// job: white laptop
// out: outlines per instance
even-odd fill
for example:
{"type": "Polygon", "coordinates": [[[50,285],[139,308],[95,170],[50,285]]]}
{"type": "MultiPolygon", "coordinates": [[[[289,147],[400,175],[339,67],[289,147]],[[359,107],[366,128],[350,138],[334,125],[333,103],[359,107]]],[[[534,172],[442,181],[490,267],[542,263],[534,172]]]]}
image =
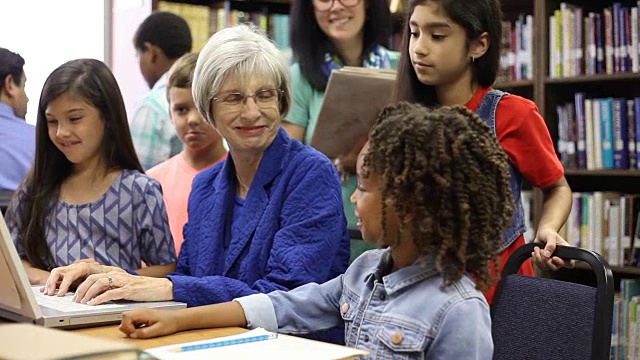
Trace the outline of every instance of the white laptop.
{"type": "Polygon", "coordinates": [[[140,307],[148,307],[168,309],[185,308],[187,304],[173,301],[159,302],[113,302],[94,306],[72,302],[73,293],[61,297],[44,295],[40,291],[41,285],[31,286],[15,247],[3,217],[0,212],[0,317],[19,322],[30,322],[47,327],[66,328],[75,328],[109,324],[121,322],[122,312],[140,307]]]}

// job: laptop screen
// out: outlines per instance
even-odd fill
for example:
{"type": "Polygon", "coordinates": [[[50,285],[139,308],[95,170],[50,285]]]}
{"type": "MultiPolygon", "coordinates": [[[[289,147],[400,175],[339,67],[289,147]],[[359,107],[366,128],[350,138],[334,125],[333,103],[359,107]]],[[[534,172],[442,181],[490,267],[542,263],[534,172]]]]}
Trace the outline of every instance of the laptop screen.
{"type": "Polygon", "coordinates": [[[19,315],[26,318],[35,320],[41,318],[41,311],[35,299],[25,270],[19,257],[3,216],[0,212],[0,284],[2,284],[2,291],[0,291],[0,309],[19,315]]]}

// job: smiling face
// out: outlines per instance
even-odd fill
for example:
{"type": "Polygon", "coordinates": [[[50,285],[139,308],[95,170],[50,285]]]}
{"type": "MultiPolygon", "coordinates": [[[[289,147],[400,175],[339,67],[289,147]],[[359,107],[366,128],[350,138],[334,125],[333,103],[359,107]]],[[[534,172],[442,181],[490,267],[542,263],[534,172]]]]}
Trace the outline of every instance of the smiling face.
{"type": "Polygon", "coordinates": [[[416,6],[409,20],[410,33],[409,52],[414,69],[418,78],[423,84],[437,86],[450,84],[463,79],[471,79],[471,55],[467,42],[465,30],[449,18],[439,4],[432,1],[428,1],[423,4],[416,6]]]}
{"type": "Polygon", "coordinates": [[[77,166],[95,162],[103,161],[102,146],[105,129],[105,123],[99,111],[83,99],[79,97],[65,93],[47,104],[45,116],[46,116],[49,137],[53,143],[65,156],[70,162],[77,166]]]}
{"type": "Polygon", "coordinates": [[[171,87],[168,94],[170,106],[170,115],[178,135],[188,149],[195,152],[212,147],[220,141],[220,136],[213,126],[205,122],[195,106],[190,88],[171,87]]]}
{"type": "MultiPolygon", "coordinates": [[[[326,3],[332,1],[332,4],[328,11],[317,11],[318,6],[314,5],[314,15],[319,28],[323,31],[332,42],[337,43],[347,43],[355,40],[362,41],[364,29],[363,29],[366,17],[366,9],[365,0],[360,0],[357,5],[348,7],[344,5],[338,0],[314,0],[314,4],[323,2],[322,9],[327,8],[326,3]]],[[[346,4],[355,3],[355,0],[347,0],[346,4]]]]}
{"type": "MultiPolygon", "coordinates": [[[[278,85],[259,75],[250,77],[246,86],[241,86],[236,75],[232,73],[225,80],[215,98],[220,100],[211,100],[211,107],[215,127],[223,138],[227,141],[231,154],[244,153],[254,155],[260,155],[271,145],[277,134],[281,124],[279,106],[280,97],[276,96],[269,101],[260,100],[256,103],[256,97],[247,97],[247,95],[253,95],[267,89],[277,89],[278,85]],[[233,93],[239,93],[245,96],[244,103],[233,105],[228,104],[224,101],[233,93]]],[[[236,97],[232,94],[231,99],[236,97]]]]}
{"type": "Polygon", "coordinates": [[[364,158],[369,149],[369,143],[367,142],[359,154],[356,165],[357,169],[357,187],[350,199],[355,206],[355,215],[357,219],[357,227],[361,232],[363,240],[368,243],[376,244],[381,247],[397,243],[394,238],[397,233],[396,214],[392,205],[386,206],[385,217],[384,222],[387,229],[383,229],[382,220],[383,220],[382,209],[382,184],[380,175],[367,170],[364,166],[364,158]]]}

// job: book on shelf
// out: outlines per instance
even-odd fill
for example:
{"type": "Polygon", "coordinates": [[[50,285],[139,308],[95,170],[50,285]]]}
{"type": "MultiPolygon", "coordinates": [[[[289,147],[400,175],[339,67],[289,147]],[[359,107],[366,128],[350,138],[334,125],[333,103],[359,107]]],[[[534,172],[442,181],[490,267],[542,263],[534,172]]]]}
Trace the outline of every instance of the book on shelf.
{"type": "Polygon", "coordinates": [[[582,6],[561,2],[558,7],[549,18],[549,76],[553,78],[583,75],[604,74],[611,74],[625,72],[640,72],[639,15],[640,0],[632,6],[627,2],[614,2],[598,11],[586,11],[582,6]]]}
{"type": "Polygon", "coordinates": [[[566,223],[559,233],[564,238],[573,246],[577,246],[597,252],[604,257],[611,266],[640,266],[640,241],[637,236],[638,232],[637,225],[640,208],[640,195],[630,194],[623,194],[615,192],[595,191],[597,192],[573,192],[572,197],[572,207],[566,223]]]}
{"type": "Polygon", "coordinates": [[[166,1],[158,1],[158,10],[171,12],[184,18],[191,30],[193,42],[192,51],[197,52],[201,50],[211,36],[220,29],[242,23],[251,23],[255,25],[268,35],[277,45],[281,49],[286,49],[290,47],[288,42],[289,24],[289,16],[286,14],[269,14],[265,12],[249,12],[232,9],[229,2],[225,2],[223,6],[212,8],[208,6],[166,1]]]}
{"type": "Polygon", "coordinates": [[[612,336],[611,359],[625,360],[633,360],[638,358],[638,339],[639,319],[638,306],[640,298],[640,279],[624,278],[620,280],[620,291],[614,295],[614,301],[612,331],[612,336]]]}
{"type": "Polygon", "coordinates": [[[533,75],[532,67],[533,45],[532,37],[533,31],[533,16],[528,14],[520,13],[515,21],[502,20],[502,34],[500,46],[500,65],[497,76],[497,82],[505,82],[517,80],[525,80],[532,79],[533,75]]]}
{"type": "Polygon", "coordinates": [[[193,44],[192,49],[193,52],[199,52],[208,40],[211,34],[210,30],[211,20],[211,9],[207,6],[164,1],[160,1],[158,4],[158,10],[170,12],[180,16],[187,22],[191,31],[193,44]]]}
{"type": "Polygon", "coordinates": [[[556,105],[558,125],[558,138],[557,146],[561,161],[567,169],[615,169],[622,170],[627,169],[640,170],[640,164],[640,115],[640,97],[632,98],[613,97],[595,98],[587,98],[585,92],[576,92],[574,96],[574,102],[556,105]]]}
{"type": "Polygon", "coordinates": [[[395,70],[354,67],[344,67],[332,71],[325,92],[314,133],[310,144],[330,158],[336,158],[350,151],[355,141],[367,136],[379,112],[391,100],[396,74],[395,70]]]}

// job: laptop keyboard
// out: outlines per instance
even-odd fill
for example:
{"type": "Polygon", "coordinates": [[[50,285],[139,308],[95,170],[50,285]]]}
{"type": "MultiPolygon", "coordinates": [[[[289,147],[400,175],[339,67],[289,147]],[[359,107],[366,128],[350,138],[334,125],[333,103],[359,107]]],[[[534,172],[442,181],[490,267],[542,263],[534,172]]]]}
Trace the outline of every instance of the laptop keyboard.
{"type": "Polygon", "coordinates": [[[98,305],[90,305],[72,302],[74,294],[72,293],[68,293],[61,297],[45,295],[40,290],[41,286],[33,286],[32,290],[39,305],[64,312],[72,312],[102,309],[124,308],[124,305],[107,303],[98,305]]]}

